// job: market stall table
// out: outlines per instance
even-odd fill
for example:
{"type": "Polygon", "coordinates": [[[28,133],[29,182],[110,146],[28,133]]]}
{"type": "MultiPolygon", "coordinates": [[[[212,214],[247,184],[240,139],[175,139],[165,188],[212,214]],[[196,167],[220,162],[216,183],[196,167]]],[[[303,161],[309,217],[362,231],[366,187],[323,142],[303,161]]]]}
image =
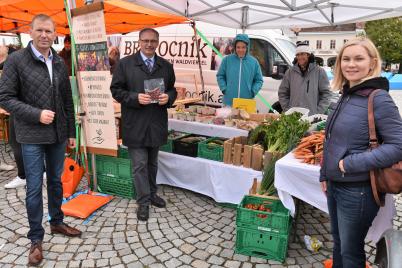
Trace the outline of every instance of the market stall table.
{"type": "Polygon", "coordinates": [[[241,200],[248,192],[253,182],[253,178],[262,179],[262,172],[247,168],[225,164],[221,162],[199,158],[195,158],[159,151],[159,158],[157,180],[157,184],[165,184],[186,189],[206,195],[214,199],[216,202],[238,204],[241,200]]]}
{"type": "Polygon", "coordinates": [[[174,129],[172,130],[200,135],[204,135],[213,137],[230,138],[240,136],[248,136],[248,131],[232,127],[229,127],[221,125],[209,124],[197,122],[193,122],[174,119],[169,119],[168,124],[169,129],[174,129]]]}
{"type": "MultiPolygon", "coordinates": [[[[296,208],[292,196],[293,196],[327,213],[328,213],[327,203],[325,194],[322,192],[319,180],[320,166],[306,164],[301,162],[294,157],[293,153],[290,153],[285,156],[276,162],[275,169],[275,186],[278,192],[280,198],[285,207],[289,209],[292,216],[294,216],[296,208]]],[[[396,212],[394,204],[394,200],[392,195],[386,195],[386,205],[380,209],[367,235],[366,240],[377,242],[384,231],[392,227],[392,220],[396,212]]]]}

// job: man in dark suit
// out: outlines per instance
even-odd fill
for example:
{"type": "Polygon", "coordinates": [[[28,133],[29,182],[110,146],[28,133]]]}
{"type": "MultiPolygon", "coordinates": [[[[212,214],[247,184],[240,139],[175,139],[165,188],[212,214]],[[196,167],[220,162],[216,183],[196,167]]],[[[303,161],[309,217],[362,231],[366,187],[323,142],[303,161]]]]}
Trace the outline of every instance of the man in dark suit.
{"type": "Polygon", "coordinates": [[[138,209],[137,214],[138,220],[147,221],[149,217],[149,206],[151,205],[162,208],[166,206],[166,202],[157,195],[156,177],[157,171],[159,147],[167,142],[168,129],[167,108],[172,105],[176,98],[176,91],[174,87],[175,77],[173,67],[169,62],[158,56],[155,53],[159,43],[159,33],[155,30],[151,28],[144,28],[139,34],[140,51],[119,61],[113,75],[111,86],[111,91],[114,98],[121,103],[122,118],[122,132],[123,144],[127,146],[133,165],[133,169],[134,183],[136,188],[138,209]],[[158,96],[158,103],[153,103],[153,97],[145,93],[144,86],[144,82],[151,79],[159,79],[163,80],[165,91],[158,96]]]}

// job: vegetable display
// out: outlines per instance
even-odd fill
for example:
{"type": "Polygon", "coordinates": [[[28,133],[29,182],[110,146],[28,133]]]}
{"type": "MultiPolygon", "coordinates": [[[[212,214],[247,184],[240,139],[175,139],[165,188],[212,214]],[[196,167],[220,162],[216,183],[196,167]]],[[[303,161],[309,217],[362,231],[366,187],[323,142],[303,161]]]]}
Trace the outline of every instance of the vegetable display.
{"type": "Polygon", "coordinates": [[[306,137],[304,137],[296,148],[293,153],[294,153],[295,158],[300,159],[305,163],[312,164],[320,164],[323,153],[323,145],[325,137],[324,131],[319,131],[321,132],[316,132],[306,137]]]}
{"type": "Polygon", "coordinates": [[[263,177],[260,189],[258,194],[272,195],[276,192],[274,185],[275,163],[285,154],[292,150],[303,136],[308,129],[310,125],[307,121],[301,120],[302,114],[297,112],[293,113],[288,115],[282,114],[281,117],[257,128],[249,134],[249,143],[255,141],[259,143],[262,142],[264,147],[272,157],[265,167],[263,173],[263,177]]]}
{"type": "Polygon", "coordinates": [[[289,115],[282,115],[279,119],[274,121],[270,124],[270,128],[267,134],[266,139],[266,143],[268,147],[268,151],[271,152],[287,153],[294,148],[309,127],[309,123],[305,121],[300,119],[303,114],[296,112],[289,115]]]}
{"type": "Polygon", "coordinates": [[[258,144],[262,145],[266,151],[273,152],[286,153],[293,149],[297,143],[307,130],[309,126],[309,123],[305,121],[300,119],[303,114],[296,112],[289,115],[282,114],[281,117],[275,120],[269,120],[268,122],[261,124],[249,133],[248,142],[249,145],[258,144]]]}

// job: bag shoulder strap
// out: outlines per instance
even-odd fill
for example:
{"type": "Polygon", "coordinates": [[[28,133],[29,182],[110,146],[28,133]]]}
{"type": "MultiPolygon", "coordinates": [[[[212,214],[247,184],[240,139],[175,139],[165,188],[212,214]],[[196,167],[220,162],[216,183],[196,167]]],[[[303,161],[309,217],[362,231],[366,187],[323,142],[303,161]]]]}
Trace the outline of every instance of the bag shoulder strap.
{"type": "MultiPolygon", "coordinates": [[[[374,115],[374,96],[382,89],[377,89],[370,93],[370,94],[368,98],[368,115],[369,137],[369,143],[370,149],[372,149],[378,147],[378,141],[376,133],[374,115]]],[[[384,203],[382,199],[380,199],[377,189],[376,180],[376,175],[378,175],[375,170],[371,170],[370,173],[370,179],[373,195],[376,202],[379,206],[384,206],[384,203]]]]}
{"type": "Polygon", "coordinates": [[[375,125],[374,112],[374,97],[377,93],[381,91],[381,89],[377,89],[370,93],[370,94],[368,98],[368,120],[369,132],[369,136],[370,148],[373,148],[378,147],[378,141],[376,133],[375,125]]]}

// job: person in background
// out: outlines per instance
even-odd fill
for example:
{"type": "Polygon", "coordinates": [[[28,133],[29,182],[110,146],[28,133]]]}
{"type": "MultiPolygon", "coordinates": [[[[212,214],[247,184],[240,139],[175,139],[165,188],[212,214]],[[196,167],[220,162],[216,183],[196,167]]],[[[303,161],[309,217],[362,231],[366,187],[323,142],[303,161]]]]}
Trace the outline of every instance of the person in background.
{"type": "Polygon", "coordinates": [[[113,74],[114,71],[117,66],[118,63],[120,59],[120,54],[119,49],[115,46],[111,46],[110,48],[109,46],[108,55],[109,59],[110,69],[111,74],[113,74]]]}
{"type": "Polygon", "coordinates": [[[72,71],[71,52],[71,39],[70,35],[66,35],[64,39],[64,45],[63,49],[59,52],[59,56],[63,59],[66,65],[70,76],[72,75],[72,71]]]}
{"type": "Polygon", "coordinates": [[[14,157],[17,167],[17,176],[12,180],[8,183],[4,185],[4,188],[8,189],[12,189],[26,186],[26,178],[23,159],[22,152],[21,143],[17,142],[16,137],[14,123],[14,116],[10,115],[9,122],[9,143],[13,151],[14,157]]]}
{"type": "Polygon", "coordinates": [[[161,208],[166,207],[166,203],[162,198],[157,195],[157,191],[156,178],[158,166],[158,157],[159,147],[167,142],[168,130],[168,125],[167,108],[173,104],[177,95],[175,87],[175,76],[172,64],[155,54],[155,52],[159,44],[159,33],[155,30],[151,28],[145,28],[140,31],[139,36],[140,51],[132,55],[126,57],[120,60],[113,74],[111,86],[111,91],[114,99],[121,104],[121,115],[122,136],[123,144],[128,147],[128,151],[133,164],[133,175],[138,205],[137,218],[142,221],[147,221],[149,217],[149,206],[152,205],[161,208]],[[151,79],[162,79],[164,84],[165,92],[159,95],[159,103],[151,103],[151,96],[145,93],[144,88],[144,82],[151,79]]]}
{"type": "Polygon", "coordinates": [[[326,126],[323,161],[320,173],[320,180],[322,188],[327,197],[331,226],[331,231],[334,243],[333,250],[333,268],[364,268],[366,263],[365,248],[365,237],[379,209],[374,199],[371,187],[369,170],[388,167],[402,159],[402,121],[397,107],[388,92],[390,84],[386,78],[380,77],[381,69],[381,61],[378,51],[372,42],[366,38],[358,38],[346,42],[338,54],[335,67],[334,78],[332,86],[334,90],[341,90],[342,95],[338,102],[334,111],[329,115],[326,126]],[[378,148],[369,150],[368,103],[368,96],[376,89],[382,90],[374,96],[374,115],[377,135],[382,141],[378,148]]]}
{"type": "Polygon", "coordinates": [[[3,45],[0,45],[0,70],[3,70],[3,67],[8,55],[8,50],[9,50],[7,46],[3,45]]]}
{"type": "MultiPolygon", "coordinates": [[[[7,58],[9,49],[8,48],[7,46],[0,45],[0,77],[2,72],[4,64],[7,58]]],[[[0,163],[0,171],[10,171],[14,169],[14,165],[10,165],[2,161],[0,163]]],[[[9,115],[9,113],[3,109],[0,108],[0,114],[4,117],[9,115]]]]}
{"type": "Polygon", "coordinates": [[[303,42],[297,42],[296,57],[294,61],[294,66],[287,70],[280,85],[278,92],[278,96],[281,107],[283,111],[286,111],[293,107],[300,107],[309,109],[309,114],[323,114],[329,106],[332,96],[333,96],[330,90],[328,78],[324,69],[320,67],[315,63],[314,56],[310,51],[307,41],[303,42]]]}
{"type": "Polygon", "coordinates": [[[217,73],[217,81],[220,89],[223,94],[223,101],[225,105],[232,106],[233,102],[233,98],[239,98],[252,99],[257,95],[263,84],[263,79],[259,63],[254,57],[249,54],[250,40],[246,34],[238,34],[234,40],[234,53],[224,57],[217,73]]]}
{"type": "Polygon", "coordinates": [[[46,161],[48,207],[50,231],[53,235],[57,233],[72,237],[81,236],[81,231],[64,223],[64,215],[61,209],[63,194],[61,176],[64,166],[64,157],[66,145],[75,148],[75,122],[71,88],[68,75],[68,71],[63,61],[51,47],[56,37],[54,21],[48,15],[38,14],[32,18],[30,33],[32,40],[25,48],[11,54],[6,61],[0,83],[0,105],[15,116],[14,119],[16,138],[21,145],[27,184],[26,197],[26,204],[29,226],[28,239],[32,242],[28,255],[28,264],[36,266],[40,264],[43,258],[42,243],[44,236],[44,229],[42,225],[43,215],[43,197],[42,193],[44,161],[46,161]]]}

